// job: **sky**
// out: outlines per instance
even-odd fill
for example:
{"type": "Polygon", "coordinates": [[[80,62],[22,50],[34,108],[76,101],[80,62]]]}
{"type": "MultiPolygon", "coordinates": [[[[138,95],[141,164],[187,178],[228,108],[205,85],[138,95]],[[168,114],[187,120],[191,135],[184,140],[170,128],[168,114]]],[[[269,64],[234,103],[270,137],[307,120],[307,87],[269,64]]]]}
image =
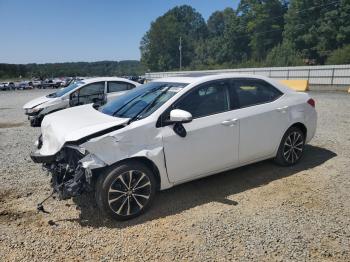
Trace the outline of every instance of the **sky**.
{"type": "Polygon", "coordinates": [[[150,27],[151,22],[175,6],[186,4],[195,8],[207,20],[212,12],[229,7],[236,8],[239,0],[194,0],[190,1],[178,0],[56,0],[0,0],[0,63],[43,63],[66,62],[111,60],[115,61],[126,60],[140,60],[139,45],[141,38],[150,27]]]}

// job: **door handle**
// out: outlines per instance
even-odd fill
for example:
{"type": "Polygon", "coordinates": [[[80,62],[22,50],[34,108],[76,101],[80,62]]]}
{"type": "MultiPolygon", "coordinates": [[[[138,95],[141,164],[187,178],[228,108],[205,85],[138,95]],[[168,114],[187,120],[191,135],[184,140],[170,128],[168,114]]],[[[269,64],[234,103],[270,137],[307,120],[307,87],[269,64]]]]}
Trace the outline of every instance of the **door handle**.
{"type": "Polygon", "coordinates": [[[285,113],[288,108],[288,106],[282,106],[284,107],[276,108],[276,109],[278,112],[285,113]]]}
{"type": "Polygon", "coordinates": [[[227,126],[232,126],[236,125],[236,124],[238,120],[236,119],[231,119],[229,120],[225,120],[220,124],[227,126]]]}

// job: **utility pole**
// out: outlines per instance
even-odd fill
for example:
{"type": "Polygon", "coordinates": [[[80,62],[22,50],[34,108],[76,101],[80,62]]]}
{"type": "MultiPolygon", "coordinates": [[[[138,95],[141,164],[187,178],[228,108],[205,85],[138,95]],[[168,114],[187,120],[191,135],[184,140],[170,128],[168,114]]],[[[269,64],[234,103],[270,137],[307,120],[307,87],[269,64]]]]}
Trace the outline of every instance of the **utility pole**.
{"type": "Polygon", "coordinates": [[[179,61],[180,67],[180,72],[182,69],[182,37],[180,37],[179,49],[180,55],[179,61]]]}

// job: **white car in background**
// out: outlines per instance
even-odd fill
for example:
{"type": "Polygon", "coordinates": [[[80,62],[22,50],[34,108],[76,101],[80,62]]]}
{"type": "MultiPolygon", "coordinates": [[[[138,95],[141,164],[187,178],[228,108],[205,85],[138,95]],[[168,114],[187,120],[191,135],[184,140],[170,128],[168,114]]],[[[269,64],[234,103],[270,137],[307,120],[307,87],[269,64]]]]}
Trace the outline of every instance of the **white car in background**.
{"type": "Polygon", "coordinates": [[[182,183],[259,161],[272,158],[280,165],[288,166],[296,164],[302,158],[305,143],[309,142],[315,134],[317,119],[314,100],[306,93],[298,93],[269,78],[253,75],[227,74],[197,77],[179,77],[159,79],[141,86],[97,109],[90,105],[73,108],[51,114],[44,119],[41,129],[42,133],[37,142],[37,150],[31,154],[32,161],[42,164],[52,175],[52,186],[60,199],[67,199],[81,194],[94,188],[97,205],[105,213],[118,220],[130,219],[143,213],[150,205],[157,190],[163,190],[182,183]]]}
{"type": "Polygon", "coordinates": [[[30,101],[23,106],[26,115],[28,115],[28,120],[30,120],[31,126],[40,126],[43,118],[50,113],[70,107],[92,103],[98,105],[102,105],[116,97],[121,95],[139,85],[139,83],[122,78],[114,77],[100,77],[96,78],[92,78],[73,82],[68,86],[46,96],[40,97],[30,101]]]}

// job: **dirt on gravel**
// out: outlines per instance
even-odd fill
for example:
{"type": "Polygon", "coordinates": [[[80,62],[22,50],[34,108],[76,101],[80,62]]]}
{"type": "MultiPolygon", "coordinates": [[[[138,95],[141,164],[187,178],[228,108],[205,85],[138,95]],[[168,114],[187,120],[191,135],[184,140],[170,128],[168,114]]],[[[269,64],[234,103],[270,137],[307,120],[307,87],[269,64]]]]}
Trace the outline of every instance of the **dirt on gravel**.
{"type": "Polygon", "coordinates": [[[0,122],[0,128],[8,128],[17,127],[21,126],[25,124],[24,122],[18,123],[13,123],[9,122],[5,123],[0,122]]]}
{"type": "Polygon", "coordinates": [[[97,260],[132,261],[179,261],[225,261],[229,260],[250,261],[350,261],[350,95],[343,93],[310,93],[315,99],[319,118],[316,136],[306,148],[304,158],[295,166],[286,168],[277,166],[271,161],[265,161],[181,185],[157,194],[154,204],[148,212],[140,217],[126,222],[117,222],[104,218],[98,211],[92,196],[88,195],[67,201],[48,200],[44,205],[47,213],[38,213],[35,205],[50,194],[49,177],[39,166],[31,161],[29,154],[41,129],[30,127],[21,107],[26,102],[36,97],[47,94],[53,90],[0,92],[0,252],[2,261],[93,261],[97,260]]]}

